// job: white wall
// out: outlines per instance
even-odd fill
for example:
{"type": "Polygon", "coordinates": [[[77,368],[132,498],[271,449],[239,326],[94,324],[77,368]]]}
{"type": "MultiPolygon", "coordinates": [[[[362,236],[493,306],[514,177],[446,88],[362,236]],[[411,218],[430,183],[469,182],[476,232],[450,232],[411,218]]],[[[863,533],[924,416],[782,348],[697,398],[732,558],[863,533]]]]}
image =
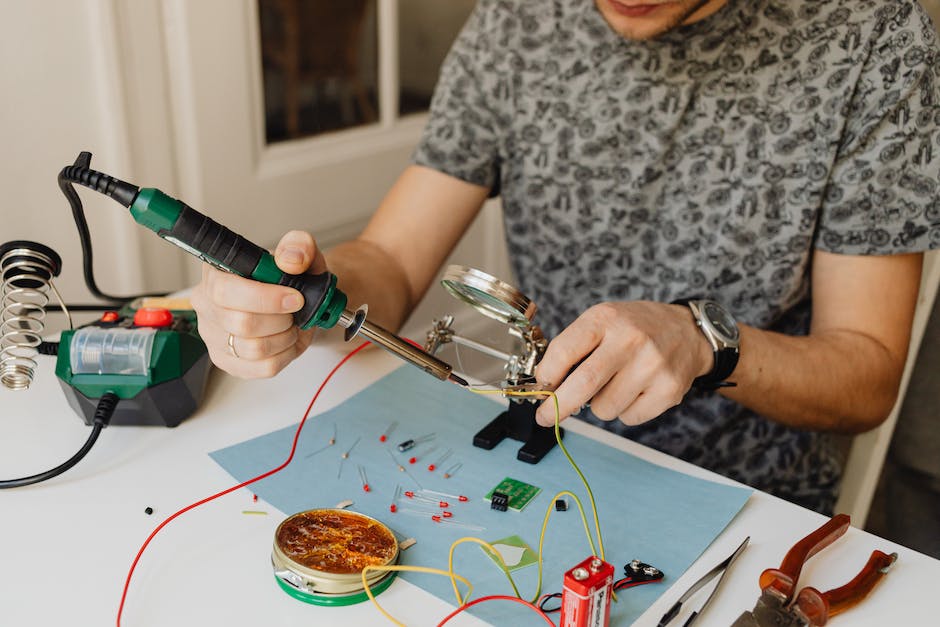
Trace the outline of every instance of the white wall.
{"type": "MultiPolygon", "coordinates": [[[[133,181],[120,60],[117,55],[114,3],[101,0],[24,2],[0,0],[0,59],[0,146],[4,152],[0,157],[0,240],[29,239],[49,245],[62,256],[64,269],[57,285],[67,300],[89,302],[82,278],[80,245],[68,205],[56,182],[57,173],[83,150],[94,152],[93,167],[133,181]]],[[[146,274],[150,288],[180,287],[182,278],[175,251],[158,273],[146,273],[141,263],[140,230],[120,206],[88,190],[82,194],[95,247],[97,283],[102,290],[122,294],[142,289],[146,274]]]]}

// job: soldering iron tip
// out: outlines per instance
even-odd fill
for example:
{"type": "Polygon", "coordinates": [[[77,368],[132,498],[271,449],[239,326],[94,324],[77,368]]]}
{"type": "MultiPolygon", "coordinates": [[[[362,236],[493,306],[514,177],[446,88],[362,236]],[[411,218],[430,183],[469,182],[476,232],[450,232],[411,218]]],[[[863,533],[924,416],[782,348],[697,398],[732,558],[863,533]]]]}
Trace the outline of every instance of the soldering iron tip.
{"type": "Polygon", "coordinates": [[[459,376],[451,372],[448,377],[448,381],[449,380],[463,387],[467,387],[469,386],[468,382],[459,376]]]}

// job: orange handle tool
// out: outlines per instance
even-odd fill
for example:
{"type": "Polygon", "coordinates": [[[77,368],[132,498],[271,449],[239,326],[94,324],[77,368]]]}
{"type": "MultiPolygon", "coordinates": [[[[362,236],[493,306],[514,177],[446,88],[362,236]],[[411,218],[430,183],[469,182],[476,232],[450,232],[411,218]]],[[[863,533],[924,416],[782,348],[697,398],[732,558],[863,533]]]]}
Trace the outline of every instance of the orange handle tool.
{"type": "Polygon", "coordinates": [[[806,617],[808,625],[818,627],[826,624],[828,618],[853,607],[864,599],[884,577],[897,558],[896,552],[889,555],[875,549],[862,571],[846,584],[838,588],[822,593],[811,587],[804,588],[799,593],[795,602],[796,610],[806,617]]]}
{"type": "Polygon", "coordinates": [[[779,569],[767,569],[761,575],[759,581],[761,590],[779,596],[785,601],[790,599],[793,595],[803,564],[814,555],[831,544],[846,532],[850,524],[850,517],[844,514],[840,514],[835,516],[822,526],[795,544],[786,555],[779,569]]]}

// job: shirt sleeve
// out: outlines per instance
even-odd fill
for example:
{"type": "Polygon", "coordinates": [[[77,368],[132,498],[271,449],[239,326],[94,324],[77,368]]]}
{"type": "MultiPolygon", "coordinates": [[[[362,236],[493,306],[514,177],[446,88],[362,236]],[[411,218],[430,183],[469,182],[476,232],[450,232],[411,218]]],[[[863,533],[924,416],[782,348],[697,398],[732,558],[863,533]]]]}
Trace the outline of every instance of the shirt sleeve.
{"type": "Polygon", "coordinates": [[[473,184],[479,185],[495,191],[499,184],[499,142],[496,88],[499,80],[493,79],[498,73],[494,63],[495,53],[490,26],[495,20],[491,6],[493,2],[481,0],[476,6],[444,61],[431,103],[429,119],[412,159],[413,163],[431,168],[473,184]]]}
{"type": "Polygon", "coordinates": [[[929,18],[915,0],[883,4],[874,23],[868,56],[847,106],[846,125],[820,216],[815,248],[830,252],[846,254],[899,254],[940,248],[940,51],[937,34],[929,18]]]}

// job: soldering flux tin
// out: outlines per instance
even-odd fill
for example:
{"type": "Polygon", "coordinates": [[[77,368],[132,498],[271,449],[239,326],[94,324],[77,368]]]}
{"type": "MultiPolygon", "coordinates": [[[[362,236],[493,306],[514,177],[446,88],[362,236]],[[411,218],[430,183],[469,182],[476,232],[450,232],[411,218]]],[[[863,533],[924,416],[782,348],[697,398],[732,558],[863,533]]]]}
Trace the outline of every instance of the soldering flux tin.
{"type": "MultiPolygon", "coordinates": [[[[378,520],[353,511],[338,509],[314,509],[295,514],[282,521],[275,532],[272,560],[275,577],[280,587],[294,598],[316,605],[351,605],[368,599],[362,584],[362,570],[367,566],[384,566],[398,563],[399,545],[393,532],[378,520]]],[[[378,594],[389,586],[397,573],[377,571],[369,574],[367,580],[373,594],[378,594]]]]}

